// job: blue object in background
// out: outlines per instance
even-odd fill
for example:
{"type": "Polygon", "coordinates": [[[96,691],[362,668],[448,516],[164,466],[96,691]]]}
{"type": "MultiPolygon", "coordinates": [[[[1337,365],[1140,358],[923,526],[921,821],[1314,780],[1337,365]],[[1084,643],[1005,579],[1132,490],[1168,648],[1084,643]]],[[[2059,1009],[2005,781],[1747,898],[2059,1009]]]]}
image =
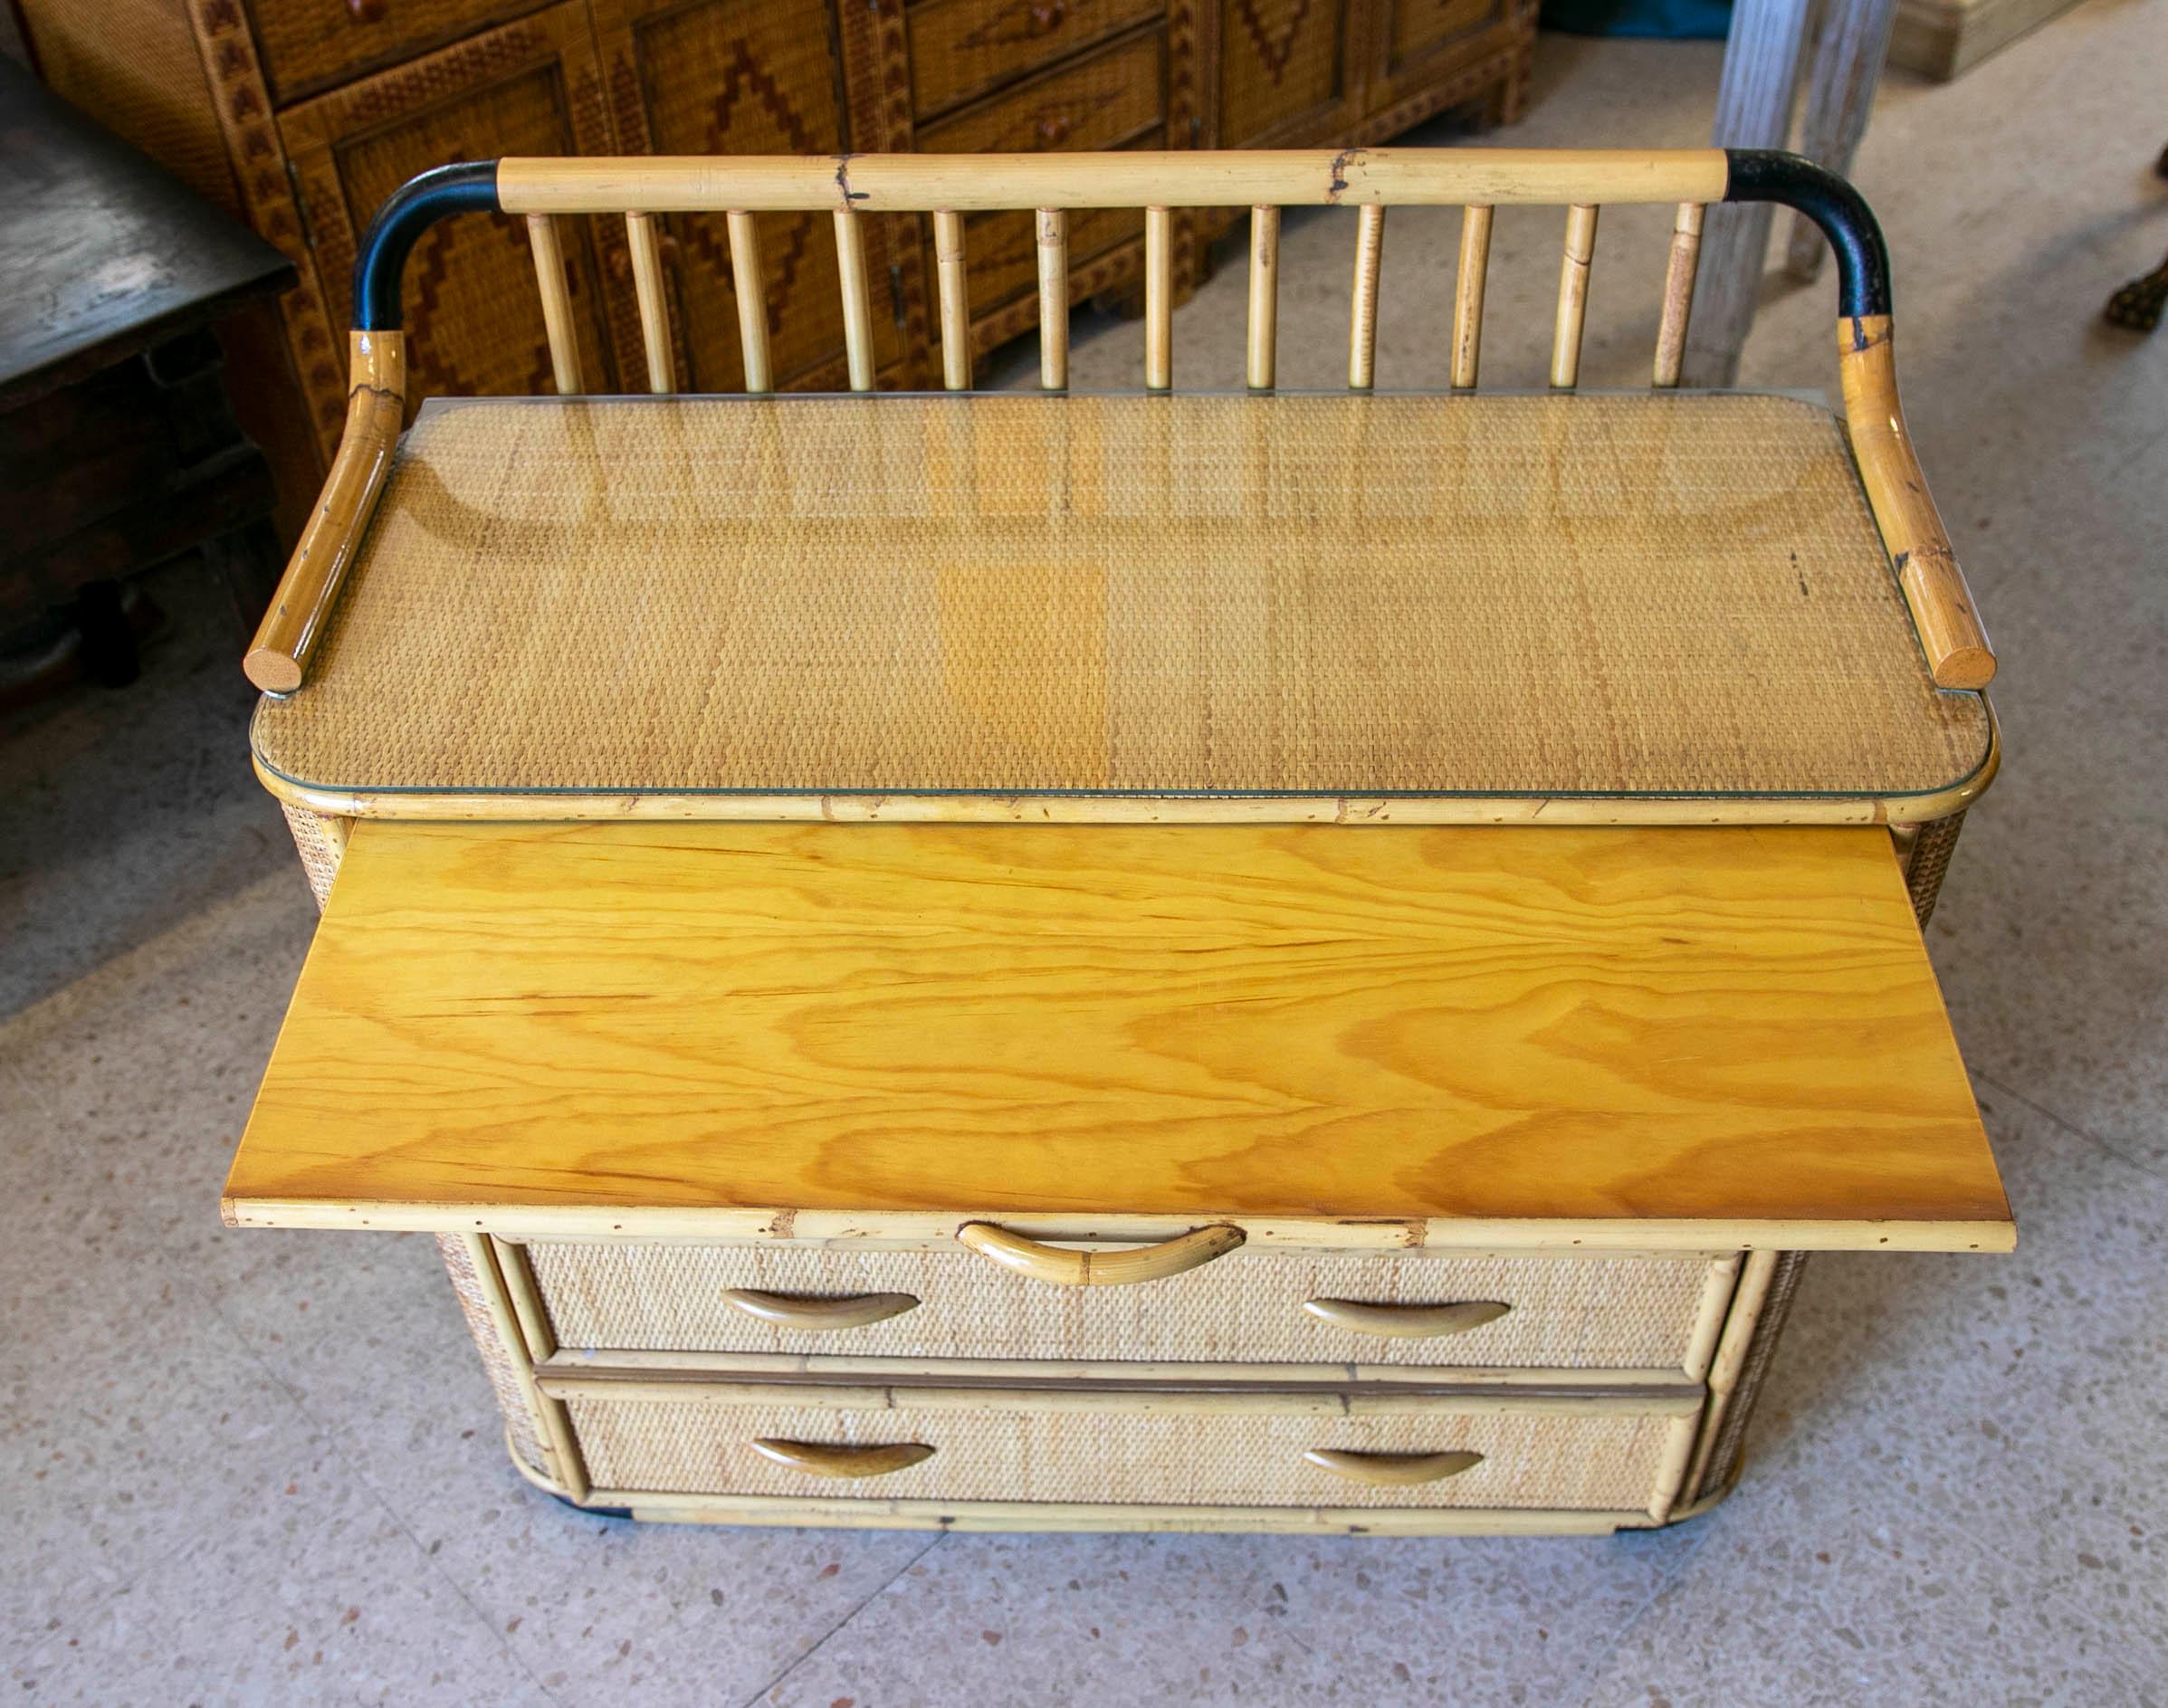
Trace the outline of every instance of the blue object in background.
{"type": "Polygon", "coordinates": [[[1581,34],[1686,40],[1726,38],[1732,10],[1730,0],[1544,0],[1539,23],[1544,28],[1581,34]]]}

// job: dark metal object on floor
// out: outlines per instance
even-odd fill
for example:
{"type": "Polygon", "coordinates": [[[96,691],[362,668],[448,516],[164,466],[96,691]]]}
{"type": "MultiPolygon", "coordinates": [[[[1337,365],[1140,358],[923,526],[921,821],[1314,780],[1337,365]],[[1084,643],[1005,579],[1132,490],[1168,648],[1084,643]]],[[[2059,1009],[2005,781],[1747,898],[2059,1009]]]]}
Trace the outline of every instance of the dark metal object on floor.
{"type": "Polygon", "coordinates": [[[284,257],[43,87],[16,63],[0,61],[0,696],[15,701],[43,684],[88,676],[114,685],[133,679],[139,627],[122,615],[121,579],[157,562],[198,549],[222,575],[244,627],[253,625],[276,578],[279,553],[269,522],[274,494],[268,465],[232,417],[214,324],[250,301],[290,287],[295,272],[284,257]]]}

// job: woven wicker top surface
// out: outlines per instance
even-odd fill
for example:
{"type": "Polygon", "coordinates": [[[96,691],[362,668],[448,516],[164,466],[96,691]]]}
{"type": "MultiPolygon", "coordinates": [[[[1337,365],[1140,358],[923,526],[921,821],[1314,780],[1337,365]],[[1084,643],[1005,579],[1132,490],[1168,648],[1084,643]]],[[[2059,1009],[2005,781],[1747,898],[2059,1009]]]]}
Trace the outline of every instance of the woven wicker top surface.
{"type": "Polygon", "coordinates": [[[253,739],[268,771],[311,788],[362,791],[861,792],[1906,796],[1953,787],[1983,765],[1991,738],[1982,697],[1934,688],[1835,418],[1816,405],[1776,396],[1659,393],[1625,396],[909,396],[437,402],[406,434],[374,524],[302,691],[260,709],[253,739]]]}

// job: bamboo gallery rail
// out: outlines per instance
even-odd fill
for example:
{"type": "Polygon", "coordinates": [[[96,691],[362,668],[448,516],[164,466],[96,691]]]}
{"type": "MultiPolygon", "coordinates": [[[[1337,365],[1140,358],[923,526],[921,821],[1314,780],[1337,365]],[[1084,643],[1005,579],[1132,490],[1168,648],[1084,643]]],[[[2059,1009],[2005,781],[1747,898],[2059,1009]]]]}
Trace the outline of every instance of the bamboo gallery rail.
{"type": "MultiPolygon", "coordinates": [[[[1145,389],[1172,389],[1172,211],[1188,207],[1251,207],[1246,370],[1252,390],[1275,386],[1280,212],[1285,206],[1343,205],[1359,209],[1349,336],[1349,387],[1371,388],[1386,210],[1392,205],[1460,205],[1464,212],[1451,337],[1451,387],[1476,387],[1493,212],[1499,205],[1561,205],[1567,210],[1550,377],[1555,390],[1576,386],[1600,207],[1607,203],[1676,205],[1652,374],[1655,387],[1678,385],[1705,205],[1714,201],[1782,203],[1809,215],[1827,235],[1838,260],[1839,377],[1858,470],[1937,686],[1976,691],[1991,682],[1996,663],[1912,447],[1896,386],[1886,253],[1871,211],[1848,184],[1795,155],[1757,150],[1595,151],[1356,149],[1040,155],[531,158],[457,164],[419,176],[390,197],[371,225],[356,260],[349,421],[326,485],[244,663],[251,682],[270,693],[298,690],[387,475],[405,407],[401,278],[413,245],[436,220],[467,211],[525,216],[557,387],[562,396],[584,389],[557,219],[562,215],[624,216],[652,392],[674,390],[667,310],[653,221],[673,213],[724,213],[734,277],[760,276],[758,214],[831,213],[852,391],[872,391],[876,375],[862,217],[888,213],[931,215],[946,389],[971,388],[966,213],[1036,211],[1041,386],[1060,392],[1068,381],[1067,246],[1070,213],[1113,207],[1145,210],[1145,389]]],[[[759,293],[737,293],[747,391],[769,392],[776,383],[759,293]]]]}

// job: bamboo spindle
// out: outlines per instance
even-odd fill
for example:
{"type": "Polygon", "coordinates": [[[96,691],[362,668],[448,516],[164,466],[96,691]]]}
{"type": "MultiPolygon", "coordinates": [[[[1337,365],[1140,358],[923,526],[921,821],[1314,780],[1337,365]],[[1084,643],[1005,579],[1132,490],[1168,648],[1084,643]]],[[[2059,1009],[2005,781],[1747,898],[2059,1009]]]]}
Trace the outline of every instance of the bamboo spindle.
{"type": "Polygon", "coordinates": [[[1471,204],[1464,211],[1455,304],[1451,386],[1456,390],[1473,389],[1477,384],[1485,293],[1494,210],[1490,205],[1471,204]]]}
{"type": "Polygon", "coordinates": [[[1280,213],[1279,207],[1258,205],[1252,211],[1248,301],[1246,383],[1251,390],[1268,390],[1275,386],[1276,360],[1276,311],[1280,213]]]}
{"type": "Polygon", "coordinates": [[[1588,286],[1596,234],[1598,209],[1595,205],[1576,204],[1570,208],[1562,259],[1550,383],[1554,388],[1570,389],[1576,386],[1586,310],[1588,286]]]}
{"type": "Polygon", "coordinates": [[[837,208],[833,211],[845,326],[848,382],[853,392],[866,392],[874,389],[874,369],[871,313],[867,282],[863,229],[855,209],[837,208]]]}
{"type": "Polygon", "coordinates": [[[1067,212],[1062,209],[1041,208],[1036,216],[1042,388],[1048,391],[1065,391],[1068,383],[1068,331],[1067,212]]]}
{"type": "Polygon", "coordinates": [[[767,324],[765,283],[756,223],[750,212],[729,211],[726,217],[732,277],[740,335],[745,388],[748,393],[766,393],[774,389],[767,324]]]}
{"type": "Polygon", "coordinates": [[[665,290],[653,215],[631,213],[625,221],[642,332],[650,391],[658,395],[669,394],[674,387],[665,290]]]}
{"type": "Polygon", "coordinates": [[[1679,383],[1695,286],[1705,213],[1703,204],[1680,204],[1676,218],[1667,264],[1661,320],[1655,357],[1653,384],[1657,388],[1676,387],[1679,383]]]}
{"type": "Polygon", "coordinates": [[[1147,207],[1145,227],[1146,256],[1146,362],[1145,384],[1149,390],[1164,391],[1171,389],[1171,280],[1172,211],[1165,206],[1147,207]]]}
{"type": "Polygon", "coordinates": [[[937,270],[944,386],[950,391],[969,391],[972,385],[972,365],[963,215],[952,210],[936,211],[932,216],[937,270]]]}
{"type": "Polygon", "coordinates": [[[1348,386],[1352,389],[1368,390],[1373,386],[1378,297],[1385,209],[1382,205],[1364,205],[1359,211],[1358,238],[1352,286],[1348,386]]]}
{"type": "Polygon", "coordinates": [[[576,396],[583,391],[577,334],[563,254],[552,215],[531,215],[527,223],[557,390],[560,396],[576,396]]]}

